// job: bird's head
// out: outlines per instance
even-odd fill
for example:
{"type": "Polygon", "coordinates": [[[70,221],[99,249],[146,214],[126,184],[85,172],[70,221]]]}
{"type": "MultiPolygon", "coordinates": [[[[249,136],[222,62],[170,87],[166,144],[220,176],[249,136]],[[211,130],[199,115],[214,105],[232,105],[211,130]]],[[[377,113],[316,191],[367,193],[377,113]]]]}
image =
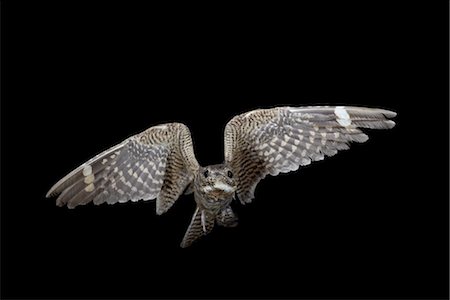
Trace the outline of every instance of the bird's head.
{"type": "Polygon", "coordinates": [[[234,175],[230,167],[221,163],[220,165],[213,165],[205,167],[199,169],[199,172],[196,177],[197,185],[202,193],[213,198],[222,198],[227,197],[235,193],[237,187],[234,175]]]}

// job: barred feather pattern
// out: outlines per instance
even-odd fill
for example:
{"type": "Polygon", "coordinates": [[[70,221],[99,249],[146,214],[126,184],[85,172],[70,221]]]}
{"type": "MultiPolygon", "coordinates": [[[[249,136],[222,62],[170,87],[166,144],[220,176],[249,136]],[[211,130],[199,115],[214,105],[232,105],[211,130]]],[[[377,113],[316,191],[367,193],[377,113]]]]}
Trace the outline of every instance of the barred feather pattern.
{"type": "Polygon", "coordinates": [[[226,206],[216,217],[216,221],[219,226],[228,227],[236,227],[238,224],[238,219],[236,215],[230,206],[226,206]]]}
{"type": "Polygon", "coordinates": [[[301,166],[308,165],[312,162],[320,160],[327,156],[333,156],[340,150],[347,150],[351,142],[361,143],[367,141],[368,137],[360,128],[387,129],[394,127],[395,123],[388,119],[395,117],[396,113],[391,111],[381,109],[358,107],[326,107],[314,106],[312,107],[281,107],[255,110],[234,117],[225,127],[225,161],[231,165],[238,178],[237,196],[242,203],[249,203],[254,197],[254,192],[257,185],[265,176],[269,174],[274,176],[279,174],[297,170],[301,166]]]}
{"type": "Polygon", "coordinates": [[[194,177],[194,173],[198,170],[199,166],[194,154],[190,132],[186,126],[180,123],[169,123],[152,127],[99,154],[70,173],[54,185],[48,193],[47,197],[59,195],[56,201],[59,206],[67,205],[70,209],[91,202],[95,204],[107,203],[111,204],[132,201],[157,199],[157,213],[161,214],[167,211],[182,193],[194,177]]]}
{"type": "Polygon", "coordinates": [[[336,154],[340,150],[347,150],[352,142],[363,143],[369,138],[361,129],[388,129],[394,127],[395,123],[389,119],[395,117],[395,112],[379,109],[359,107],[325,107],[313,106],[311,107],[282,107],[254,110],[234,117],[225,127],[225,160],[223,164],[200,167],[194,154],[191,136],[188,128],[180,123],[170,123],[154,126],[129,138],[94,157],[71,172],[55,184],[46,195],[49,197],[59,195],[56,201],[57,205],[72,208],[92,202],[96,204],[106,203],[111,204],[132,201],[156,199],[156,214],[162,214],[168,210],[182,194],[194,192],[197,207],[180,247],[188,247],[197,239],[209,233],[213,228],[215,223],[225,227],[235,227],[239,220],[229,205],[236,195],[243,204],[251,202],[257,185],[265,176],[294,171],[300,167],[336,154]]]}
{"type": "Polygon", "coordinates": [[[200,209],[197,205],[196,211],[195,211],[190,224],[188,228],[180,245],[183,248],[189,247],[193,242],[202,236],[206,235],[211,232],[214,226],[215,222],[214,214],[204,209],[200,209]]]}

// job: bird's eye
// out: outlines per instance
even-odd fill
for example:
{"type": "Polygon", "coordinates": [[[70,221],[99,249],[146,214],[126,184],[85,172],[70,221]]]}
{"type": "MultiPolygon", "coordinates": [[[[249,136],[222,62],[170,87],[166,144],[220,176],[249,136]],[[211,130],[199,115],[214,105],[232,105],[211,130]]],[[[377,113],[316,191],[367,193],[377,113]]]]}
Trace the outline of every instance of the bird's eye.
{"type": "Polygon", "coordinates": [[[232,178],[233,177],[233,173],[230,171],[229,170],[227,174],[229,178],[232,178]]]}
{"type": "Polygon", "coordinates": [[[208,177],[208,172],[209,174],[208,170],[205,170],[204,173],[203,173],[205,178],[208,177]]]}

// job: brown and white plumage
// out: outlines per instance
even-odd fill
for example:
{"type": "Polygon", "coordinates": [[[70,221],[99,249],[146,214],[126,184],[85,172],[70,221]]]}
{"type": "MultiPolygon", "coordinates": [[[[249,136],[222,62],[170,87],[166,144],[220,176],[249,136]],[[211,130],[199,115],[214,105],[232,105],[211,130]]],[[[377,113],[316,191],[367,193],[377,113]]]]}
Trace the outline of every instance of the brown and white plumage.
{"type": "Polygon", "coordinates": [[[249,203],[254,197],[254,191],[259,181],[269,174],[274,176],[279,174],[297,170],[301,166],[309,165],[311,162],[321,160],[326,156],[333,156],[340,150],[349,149],[349,142],[367,142],[368,136],[359,128],[386,129],[392,128],[395,124],[390,118],[395,117],[396,113],[391,111],[379,109],[356,107],[276,107],[278,108],[256,110],[236,116],[225,127],[225,161],[231,165],[234,171],[239,178],[238,182],[237,195],[242,203],[249,203]]]}
{"type": "Polygon", "coordinates": [[[395,117],[396,113],[388,110],[359,107],[314,107],[280,107],[254,110],[234,117],[225,127],[225,160],[223,164],[204,167],[199,166],[194,154],[191,136],[188,128],[180,123],[169,123],[152,127],[101,153],[77,168],[59,181],[48,192],[47,197],[59,195],[56,201],[57,205],[66,205],[71,208],[91,202],[97,204],[156,199],[156,210],[158,215],[166,212],[185,190],[194,192],[197,208],[183,240],[181,246],[186,247],[200,237],[209,233],[217,222],[218,226],[233,227],[237,225],[237,218],[229,205],[236,195],[242,203],[248,203],[253,199],[256,186],[265,176],[294,171],[300,167],[336,154],[340,150],[348,149],[351,142],[365,142],[369,138],[360,128],[383,129],[392,128],[395,124],[390,118],[395,117]]]}
{"type": "Polygon", "coordinates": [[[60,194],[56,203],[61,206],[66,204],[70,208],[92,202],[96,204],[107,203],[112,204],[120,202],[156,199],[157,213],[161,214],[168,210],[182,193],[186,187],[193,179],[193,173],[200,168],[193,152],[192,142],[189,130],[186,126],[180,123],[170,123],[152,127],[99,154],[70,173],[53,186],[47,194],[48,197],[60,194]]]}

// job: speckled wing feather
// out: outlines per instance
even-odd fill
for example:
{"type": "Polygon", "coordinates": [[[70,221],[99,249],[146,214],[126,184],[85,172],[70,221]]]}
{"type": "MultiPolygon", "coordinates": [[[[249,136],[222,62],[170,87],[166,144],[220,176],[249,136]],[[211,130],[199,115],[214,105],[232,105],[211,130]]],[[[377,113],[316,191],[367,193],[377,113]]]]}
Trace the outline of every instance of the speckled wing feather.
{"type": "Polygon", "coordinates": [[[191,136],[188,128],[180,123],[170,123],[152,127],[140,133],[105,151],[83,164],[56,183],[48,192],[47,197],[58,195],[57,204],[61,206],[66,205],[70,208],[92,202],[96,204],[107,203],[112,204],[120,202],[157,199],[156,204],[157,214],[162,214],[169,209],[193,179],[194,173],[198,170],[199,166],[194,154],[191,136]]]}
{"type": "Polygon", "coordinates": [[[394,127],[395,123],[388,119],[395,117],[397,113],[387,110],[358,107],[339,107],[281,107],[255,110],[236,116],[225,127],[225,161],[230,164],[238,178],[237,196],[242,203],[249,203],[254,197],[254,191],[259,181],[269,174],[274,176],[279,174],[297,170],[301,166],[307,165],[314,161],[322,160],[326,156],[333,156],[340,150],[349,149],[349,142],[365,142],[369,138],[359,128],[388,129],[394,127]]]}

